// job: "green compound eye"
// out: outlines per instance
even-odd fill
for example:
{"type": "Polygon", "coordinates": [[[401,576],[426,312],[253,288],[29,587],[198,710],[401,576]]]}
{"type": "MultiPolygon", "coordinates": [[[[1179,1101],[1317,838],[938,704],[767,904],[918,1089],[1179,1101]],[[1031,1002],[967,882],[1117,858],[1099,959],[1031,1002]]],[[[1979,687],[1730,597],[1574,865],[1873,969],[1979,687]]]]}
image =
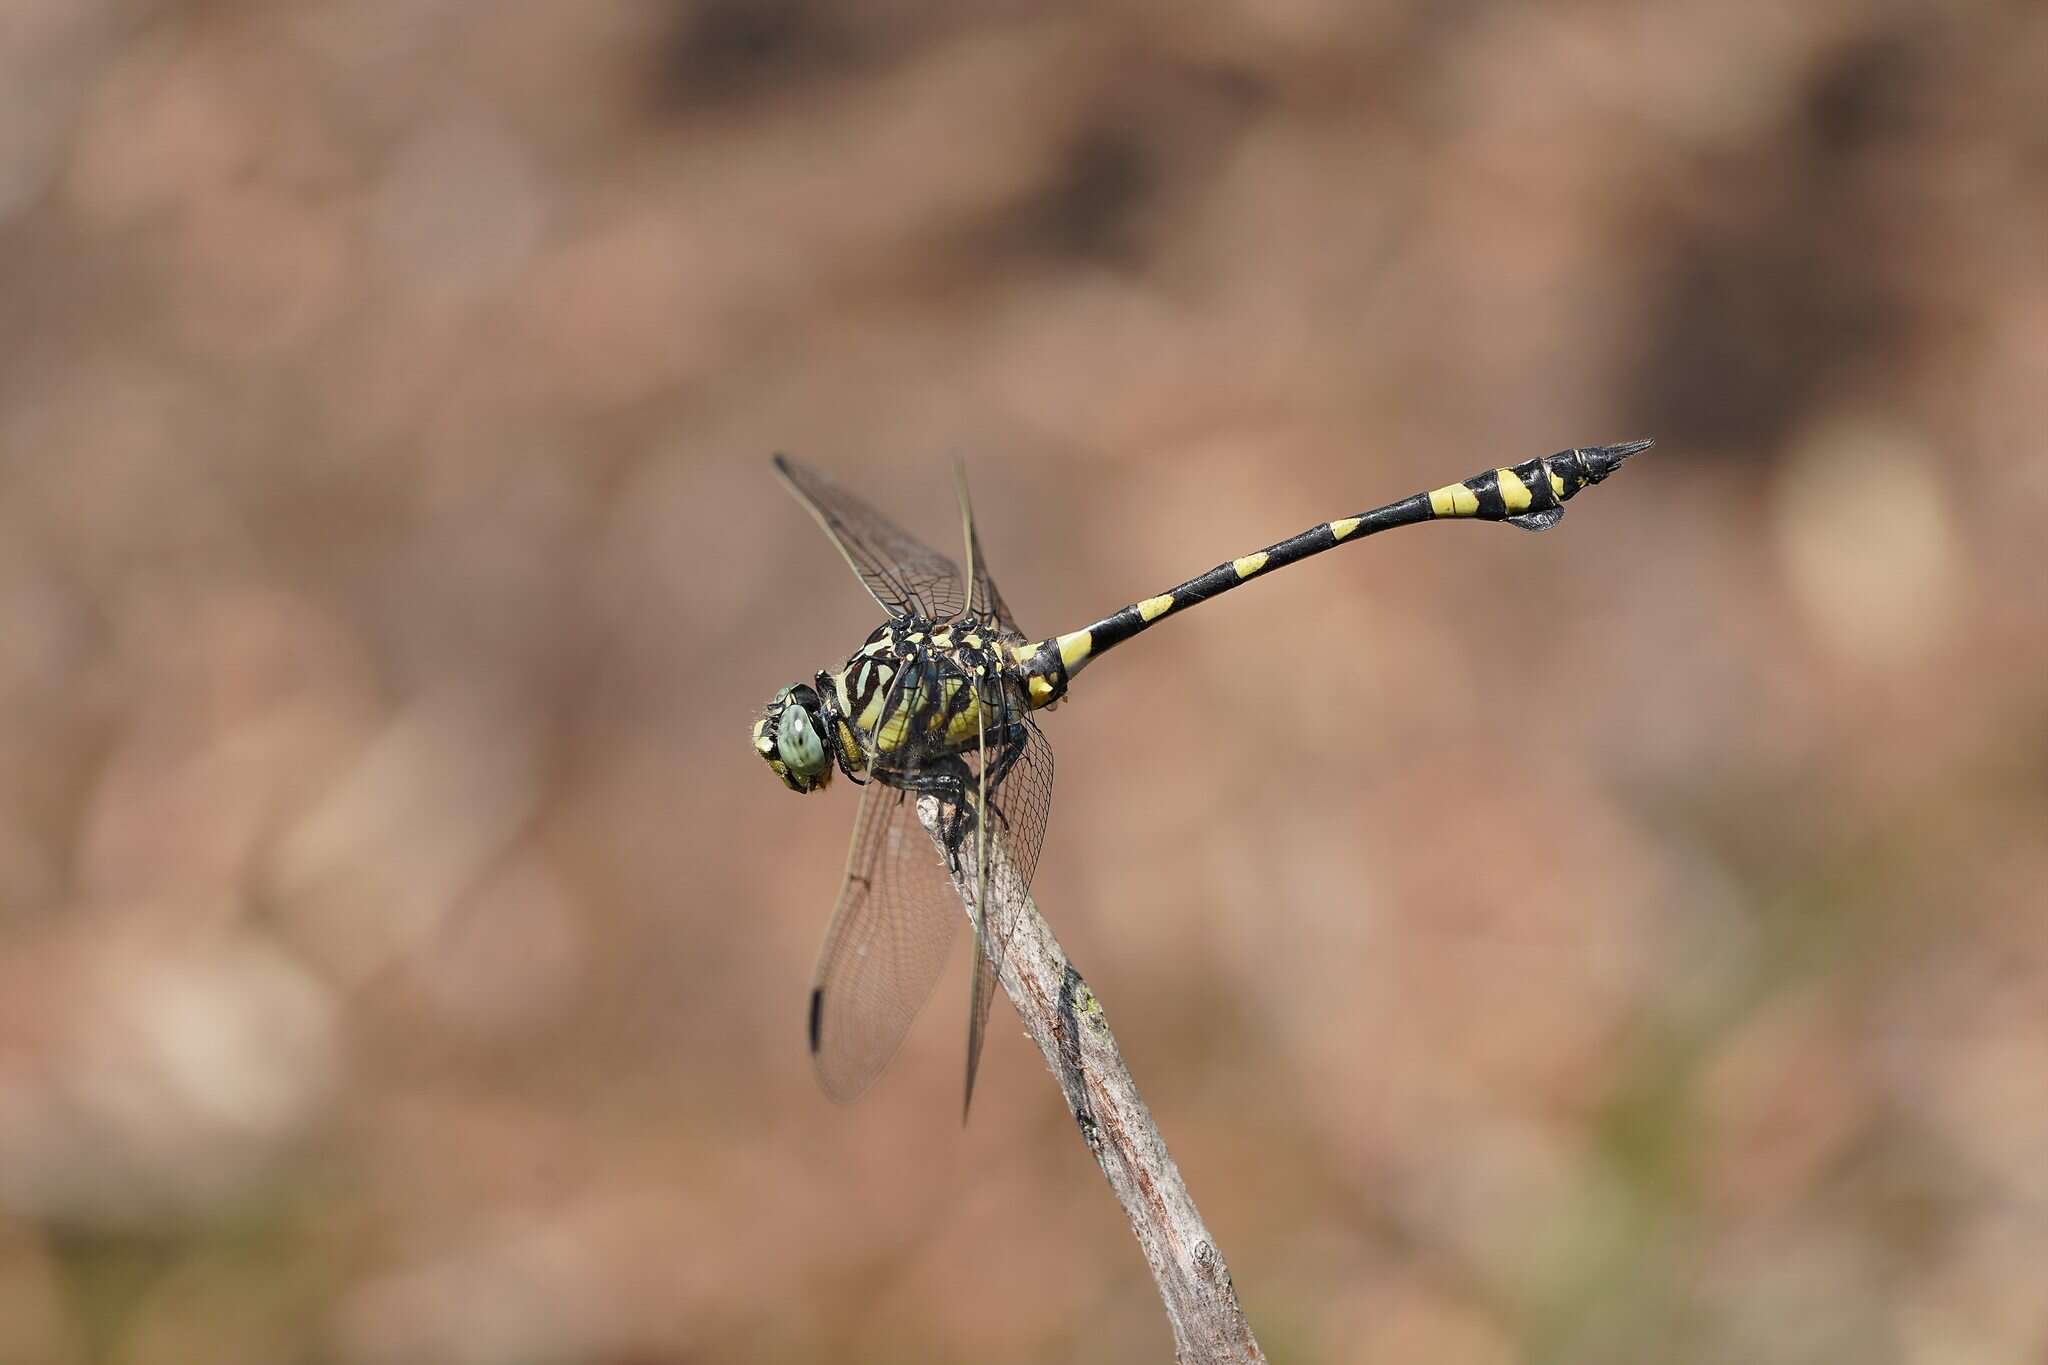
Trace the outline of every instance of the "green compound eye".
{"type": "Polygon", "coordinates": [[[783,712],[777,723],[777,745],[781,759],[797,775],[809,777],[821,771],[828,761],[823,741],[804,708],[798,705],[790,705],[783,712]]]}

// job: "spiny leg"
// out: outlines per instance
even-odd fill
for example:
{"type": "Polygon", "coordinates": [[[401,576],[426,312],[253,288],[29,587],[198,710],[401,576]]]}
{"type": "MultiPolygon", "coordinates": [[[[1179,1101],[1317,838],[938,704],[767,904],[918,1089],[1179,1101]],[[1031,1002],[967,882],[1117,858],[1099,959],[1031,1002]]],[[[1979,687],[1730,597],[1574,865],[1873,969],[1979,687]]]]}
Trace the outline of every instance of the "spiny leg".
{"type": "MultiPolygon", "coordinates": [[[[989,809],[988,803],[998,792],[1003,782],[1027,748],[1029,736],[1022,724],[1013,723],[1007,727],[1008,733],[994,760],[994,770],[988,780],[983,809],[989,809]]],[[[994,807],[992,814],[1007,826],[1007,818],[999,807],[994,807]]]]}
{"type": "MultiPolygon", "coordinates": [[[[1027,749],[1030,735],[1021,724],[1013,723],[1006,727],[1007,732],[992,761],[988,756],[986,729],[978,735],[979,770],[986,775],[986,783],[976,780],[973,790],[974,800],[971,805],[963,799],[958,812],[959,825],[948,830],[949,853],[955,854],[964,843],[966,834],[980,827],[980,813],[986,811],[1007,828],[1007,818],[996,800],[1004,781],[1027,749]]],[[[969,794],[963,783],[962,797],[969,794]]]]}
{"type": "MultiPolygon", "coordinates": [[[[978,807],[986,809],[1028,747],[1029,733],[1021,724],[1012,723],[993,758],[983,763],[989,774],[984,795],[980,780],[961,755],[942,755],[911,771],[885,771],[881,777],[887,784],[915,794],[935,796],[945,809],[941,830],[949,862],[957,869],[959,851],[978,824],[978,807]]],[[[1004,819],[999,809],[994,812],[998,820],[1004,819]]]]}
{"type": "Polygon", "coordinates": [[[975,781],[974,775],[962,757],[948,754],[939,757],[914,770],[890,773],[885,780],[905,791],[935,797],[945,809],[942,830],[948,861],[957,869],[957,853],[965,838],[972,815],[969,795],[975,781]]]}

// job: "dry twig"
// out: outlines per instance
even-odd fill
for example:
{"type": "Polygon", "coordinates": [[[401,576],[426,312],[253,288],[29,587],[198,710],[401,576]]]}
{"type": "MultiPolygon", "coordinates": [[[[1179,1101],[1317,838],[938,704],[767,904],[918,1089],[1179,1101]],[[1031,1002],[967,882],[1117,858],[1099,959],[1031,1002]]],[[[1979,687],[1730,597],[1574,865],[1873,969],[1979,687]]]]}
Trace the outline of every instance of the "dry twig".
{"type": "MultiPolygon", "coordinates": [[[[1181,1365],[1265,1361],[1243,1313],[1223,1256],[1210,1237],[1123,1060],[1099,1001],[1070,962],[1028,895],[1005,887],[1001,879],[1013,876],[999,838],[991,838],[990,905],[1014,906],[1000,976],[1002,985],[1058,1081],[1079,1130],[1121,1204],[1165,1304],[1181,1365]]],[[[976,879],[970,838],[953,879],[970,919],[976,879]]],[[[918,818],[939,841],[942,807],[928,796],[919,801],[918,818]]]]}

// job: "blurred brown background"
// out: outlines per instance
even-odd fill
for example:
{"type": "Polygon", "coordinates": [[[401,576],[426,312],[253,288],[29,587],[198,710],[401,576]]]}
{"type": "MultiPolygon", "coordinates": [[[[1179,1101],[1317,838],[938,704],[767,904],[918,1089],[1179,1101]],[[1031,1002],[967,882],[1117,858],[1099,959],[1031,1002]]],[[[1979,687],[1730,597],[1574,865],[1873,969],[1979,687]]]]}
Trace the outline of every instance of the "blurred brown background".
{"type": "Polygon", "coordinates": [[[803,997],[854,813],[849,791],[796,801],[748,750],[755,707],[861,641],[877,612],[766,468],[771,449],[800,451],[945,547],[956,532],[945,458],[966,453],[997,575],[1028,629],[1050,634],[1307,524],[1560,446],[1654,434],[1662,443],[1541,539],[1481,526],[1401,533],[1231,597],[1103,662],[1049,724],[1061,767],[1038,898],[1097,989],[1275,1361],[2024,1362],[2048,1359],[2048,456],[2048,9],[2039,5],[1242,3],[1198,6],[758,0],[304,3],[6,0],[0,54],[0,1361],[536,1365],[792,1360],[1139,1361],[1170,1349],[1145,1269],[1037,1057],[1001,1004],[972,1126],[957,1127],[964,955],[890,1074],[854,1109],[821,1098],[803,1050],[803,997]]]}

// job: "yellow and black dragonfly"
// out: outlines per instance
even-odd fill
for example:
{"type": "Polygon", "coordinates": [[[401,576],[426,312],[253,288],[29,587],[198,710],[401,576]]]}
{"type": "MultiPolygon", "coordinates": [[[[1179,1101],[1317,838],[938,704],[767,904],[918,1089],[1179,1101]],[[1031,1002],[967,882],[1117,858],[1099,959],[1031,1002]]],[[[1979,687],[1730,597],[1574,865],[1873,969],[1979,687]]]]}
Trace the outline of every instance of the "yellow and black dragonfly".
{"type": "Polygon", "coordinates": [[[825,787],[836,770],[864,788],[840,895],[814,974],[808,1017],[809,1043],[821,1085],[835,1101],[855,1099],[889,1063],[935,983],[950,948],[958,902],[949,872],[972,868],[975,969],[971,988],[963,1115],[973,1087],[997,975],[1043,842],[1051,796],[1054,760],[1034,713],[1059,701],[1080,669],[1115,645],[1242,583],[1324,551],[1396,527],[1448,519],[1499,521],[1537,532],[1557,524],[1566,501],[1607,477],[1651,440],[1560,451],[1318,525],[1122,608],[1081,629],[1035,641],[1020,630],[987,571],[963,477],[956,474],[968,571],[914,538],[826,476],[780,454],[773,465],[788,488],[816,519],[888,617],[842,666],[780,690],[753,727],[754,748],[786,786],[804,794],[825,787]],[[937,843],[906,810],[924,796],[936,802],[937,843]],[[1003,876],[989,877],[991,838],[1001,839],[1003,876]]]}

